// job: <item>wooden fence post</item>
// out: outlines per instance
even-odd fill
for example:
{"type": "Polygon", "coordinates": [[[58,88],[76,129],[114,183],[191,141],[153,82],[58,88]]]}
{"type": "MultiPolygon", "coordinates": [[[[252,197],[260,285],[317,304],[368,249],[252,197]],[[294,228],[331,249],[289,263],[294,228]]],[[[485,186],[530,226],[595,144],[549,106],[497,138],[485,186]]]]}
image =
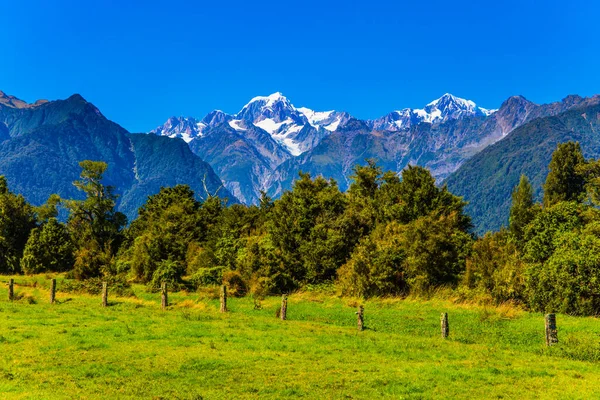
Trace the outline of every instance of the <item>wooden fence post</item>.
{"type": "Polygon", "coordinates": [[[545,335],[547,347],[559,342],[558,341],[557,329],[556,320],[556,315],[552,313],[545,315],[545,335]]]}
{"type": "Polygon", "coordinates": [[[56,279],[52,279],[51,281],[50,292],[50,304],[54,304],[55,303],[56,287],[56,279]]]}
{"type": "Polygon", "coordinates": [[[14,279],[12,278],[9,279],[8,288],[8,299],[9,301],[13,301],[14,299],[14,279]]]}
{"type": "Polygon", "coordinates": [[[359,331],[363,331],[364,329],[364,308],[361,304],[356,312],[357,316],[357,327],[359,331]]]}
{"type": "Polygon", "coordinates": [[[220,312],[223,313],[227,312],[227,289],[225,285],[222,285],[221,287],[220,300],[220,312]]]}
{"type": "Polygon", "coordinates": [[[168,299],[167,286],[166,282],[163,282],[161,285],[161,302],[162,310],[166,310],[166,309],[168,306],[168,299]]]}
{"type": "Polygon", "coordinates": [[[108,305],[108,286],[107,282],[103,282],[102,285],[102,305],[103,307],[107,307],[108,305]]]}
{"type": "Polygon", "coordinates": [[[448,314],[446,313],[442,313],[441,316],[441,335],[443,339],[446,339],[449,335],[449,329],[448,314]]]}
{"type": "Polygon", "coordinates": [[[287,314],[287,295],[285,294],[282,295],[281,309],[280,316],[281,320],[286,320],[287,314]]]}

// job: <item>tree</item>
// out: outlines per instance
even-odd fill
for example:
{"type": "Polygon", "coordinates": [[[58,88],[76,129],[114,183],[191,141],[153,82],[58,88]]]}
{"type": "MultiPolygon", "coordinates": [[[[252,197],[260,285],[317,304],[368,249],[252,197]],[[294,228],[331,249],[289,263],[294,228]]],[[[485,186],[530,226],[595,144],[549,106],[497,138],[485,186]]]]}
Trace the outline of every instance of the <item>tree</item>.
{"type": "Polygon", "coordinates": [[[9,191],[7,182],[4,176],[0,176],[0,273],[14,273],[19,272],[19,262],[21,258],[30,233],[36,226],[35,209],[28,203],[27,203],[22,195],[17,195],[9,191]]]}
{"type": "Polygon", "coordinates": [[[580,146],[578,142],[566,142],[568,143],[559,144],[553,154],[549,167],[549,172],[544,187],[544,206],[547,207],[562,201],[582,201],[586,191],[584,175],[581,173],[581,169],[585,162],[580,146]]]}
{"type": "Polygon", "coordinates": [[[70,235],[66,227],[55,218],[51,218],[41,226],[32,230],[25,248],[23,256],[21,260],[21,267],[24,273],[28,274],[32,274],[50,271],[57,272],[68,271],[73,267],[74,259],[73,252],[74,250],[70,235]]]}
{"type": "Polygon", "coordinates": [[[556,250],[545,263],[532,264],[528,270],[527,284],[530,305],[533,310],[544,312],[557,312],[581,315],[597,315],[600,309],[600,279],[600,238],[594,234],[577,230],[561,233],[556,240],[556,250]]]}
{"type": "Polygon", "coordinates": [[[523,258],[526,262],[533,263],[543,263],[551,256],[555,248],[555,240],[557,236],[565,232],[577,229],[584,225],[584,221],[582,217],[582,212],[585,206],[574,202],[561,202],[540,211],[527,226],[524,232],[523,258]]]}
{"type": "Polygon", "coordinates": [[[116,201],[118,196],[114,194],[114,187],[102,185],[102,177],[107,168],[107,163],[86,160],[79,163],[82,169],[81,180],[73,182],[75,186],[85,194],[85,200],[66,200],[65,204],[69,211],[68,225],[76,245],[74,272],[77,279],[84,279],[100,275],[108,271],[122,239],[122,230],[127,222],[125,215],[115,210],[116,201]]]}
{"type": "Polygon", "coordinates": [[[283,194],[271,210],[267,228],[271,242],[277,250],[274,254],[280,254],[290,274],[297,285],[308,283],[316,283],[335,278],[336,270],[345,262],[358,238],[349,232],[353,227],[343,222],[343,215],[347,205],[347,199],[339,190],[334,180],[328,181],[321,177],[312,180],[309,174],[300,173],[300,178],[295,182],[292,190],[283,194]]]}
{"type": "Polygon", "coordinates": [[[338,271],[338,282],[343,295],[366,297],[406,293],[407,289],[404,267],[406,258],[402,241],[404,232],[404,227],[396,222],[392,222],[386,225],[379,225],[372,234],[363,238],[355,248],[350,258],[338,271]]]}
{"type": "Polygon", "coordinates": [[[186,258],[190,244],[200,242],[206,234],[206,225],[202,223],[200,216],[201,205],[195,198],[194,192],[186,185],[178,185],[174,187],[161,188],[158,194],[149,196],[147,201],[139,210],[139,216],[126,231],[126,244],[119,259],[126,262],[130,265],[134,277],[141,282],[147,283],[160,284],[159,280],[160,276],[169,275],[171,280],[175,279],[180,280],[186,270],[186,258]]]}
{"type": "Polygon", "coordinates": [[[517,243],[521,241],[523,237],[525,226],[531,222],[535,215],[535,211],[533,197],[533,190],[529,181],[525,175],[521,175],[520,181],[513,191],[512,196],[512,203],[509,220],[509,227],[510,231],[517,240],[517,243]]]}

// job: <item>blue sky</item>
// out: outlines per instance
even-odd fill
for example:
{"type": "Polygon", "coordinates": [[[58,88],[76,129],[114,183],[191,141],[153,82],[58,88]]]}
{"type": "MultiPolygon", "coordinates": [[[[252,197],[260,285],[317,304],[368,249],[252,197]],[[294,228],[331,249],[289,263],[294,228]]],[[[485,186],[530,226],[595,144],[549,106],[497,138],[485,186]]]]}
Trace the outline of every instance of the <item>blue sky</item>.
{"type": "Polygon", "coordinates": [[[586,95],[600,93],[600,44],[597,23],[600,7],[595,1],[376,1],[212,1],[100,1],[26,1],[0,2],[3,37],[0,41],[0,89],[28,101],[65,98],[77,92],[96,105],[108,117],[133,132],[149,131],[172,115],[203,116],[213,108],[235,113],[252,97],[280,91],[296,105],[321,110],[345,110],[360,118],[376,118],[394,109],[422,106],[446,92],[471,99],[484,108],[496,108],[510,95],[520,94],[538,103],[556,101],[571,93],[586,95]]]}

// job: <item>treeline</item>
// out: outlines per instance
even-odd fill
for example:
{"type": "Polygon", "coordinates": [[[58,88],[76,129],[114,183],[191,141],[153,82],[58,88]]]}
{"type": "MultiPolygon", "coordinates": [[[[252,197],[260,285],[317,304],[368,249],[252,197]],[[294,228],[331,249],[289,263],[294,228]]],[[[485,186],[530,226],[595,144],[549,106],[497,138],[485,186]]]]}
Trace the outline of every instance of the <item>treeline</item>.
{"type": "Polygon", "coordinates": [[[54,194],[44,206],[32,207],[21,196],[10,192],[5,180],[0,176],[0,273],[20,273],[65,272],[80,280],[99,278],[143,283],[155,289],[164,281],[175,287],[199,287],[226,283],[234,295],[287,293],[307,285],[335,283],[343,295],[363,297],[430,293],[441,286],[455,289],[457,295],[496,302],[515,301],[534,310],[596,315],[600,306],[600,213],[596,206],[600,200],[600,163],[584,159],[577,143],[560,144],[550,163],[543,204],[536,204],[526,176],[514,190],[509,227],[477,239],[472,232],[470,218],[463,212],[465,202],[438,185],[427,169],[409,166],[400,174],[385,172],[373,162],[355,167],[348,192],[342,194],[335,181],[300,173],[292,189],[274,201],[263,193],[259,206],[230,205],[216,197],[209,197],[200,203],[187,185],[163,188],[139,209],[138,217],[128,225],[125,216],[115,210],[117,195],[101,182],[107,166],[104,162],[82,161],[81,179],[74,183],[85,195],[83,200],[62,199],[54,194]],[[56,219],[61,211],[68,215],[64,223],[56,219]]]}
{"type": "Polygon", "coordinates": [[[600,161],[584,159],[579,143],[570,142],[559,145],[553,154],[544,188],[543,202],[537,205],[533,199],[533,190],[526,176],[522,176],[519,185],[513,190],[509,227],[494,233],[488,233],[474,244],[463,279],[464,288],[492,298],[496,302],[513,301],[521,303],[536,311],[559,312],[583,315],[596,315],[600,313],[600,206],[600,161]]]}
{"type": "Polygon", "coordinates": [[[144,283],[157,288],[164,280],[172,285],[200,286],[226,283],[240,295],[250,291],[261,294],[289,292],[308,284],[318,284],[338,281],[344,294],[362,296],[384,295],[426,291],[438,285],[456,285],[465,267],[466,257],[473,242],[469,217],[463,213],[464,202],[443,188],[438,188],[428,170],[412,166],[402,172],[402,180],[393,172],[384,172],[372,160],[365,166],[356,166],[349,190],[342,194],[335,181],[302,173],[292,189],[274,201],[263,194],[259,206],[227,205],[218,197],[210,197],[199,203],[188,186],[181,185],[162,189],[139,209],[138,217],[128,226],[125,216],[115,210],[117,198],[112,189],[102,184],[102,176],[107,167],[103,162],[83,161],[80,181],[73,183],[86,195],[83,200],[61,199],[54,194],[43,207],[32,207],[20,196],[10,192],[4,179],[0,178],[0,206],[2,210],[0,225],[0,273],[19,273],[66,272],[80,280],[103,276],[144,283]],[[63,209],[68,215],[64,224],[56,218],[63,209]]]}

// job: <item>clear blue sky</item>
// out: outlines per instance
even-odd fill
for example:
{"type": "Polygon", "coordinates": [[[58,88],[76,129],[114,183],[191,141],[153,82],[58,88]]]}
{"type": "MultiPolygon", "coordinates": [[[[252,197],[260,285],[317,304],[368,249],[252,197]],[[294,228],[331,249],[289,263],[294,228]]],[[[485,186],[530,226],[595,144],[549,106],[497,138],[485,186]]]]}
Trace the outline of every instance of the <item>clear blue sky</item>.
{"type": "Polygon", "coordinates": [[[360,118],[375,118],[397,108],[422,106],[446,92],[471,99],[483,107],[494,108],[510,95],[521,94],[537,103],[556,101],[571,93],[586,95],[600,93],[600,36],[598,25],[599,6],[596,1],[448,1],[349,1],[216,1],[132,1],[33,0],[0,2],[2,37],[0,41],[0,89],[30,102],[40,98],[56,99],[79,93],[99,107],[106,116],[133,132],[149,131],[172,115],[203,116],[213,108],[235,113],[252,97],[281,91],[296,105],[321,110],[344,110],[360,118]]]}

